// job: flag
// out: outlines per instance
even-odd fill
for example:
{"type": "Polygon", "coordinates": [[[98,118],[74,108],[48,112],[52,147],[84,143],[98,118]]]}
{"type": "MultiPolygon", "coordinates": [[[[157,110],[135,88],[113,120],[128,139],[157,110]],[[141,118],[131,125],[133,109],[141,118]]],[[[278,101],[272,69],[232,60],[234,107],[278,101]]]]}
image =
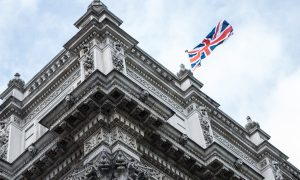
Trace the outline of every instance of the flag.
{"type": "Polygon", "coordinates": [[[231,35],[232,35],[233,29],[231,25],[230,25],[227,21],[223,20],[218,23],[216,27],[214,27],[212,31],[208,34],[204,40],[192,50],[191,51],[187,51],[190,61],[191,65],[193,71],[194,70],[199,66],[201,66],[201,60],[207,57],[217,46],[221,44],[231,35]]]}

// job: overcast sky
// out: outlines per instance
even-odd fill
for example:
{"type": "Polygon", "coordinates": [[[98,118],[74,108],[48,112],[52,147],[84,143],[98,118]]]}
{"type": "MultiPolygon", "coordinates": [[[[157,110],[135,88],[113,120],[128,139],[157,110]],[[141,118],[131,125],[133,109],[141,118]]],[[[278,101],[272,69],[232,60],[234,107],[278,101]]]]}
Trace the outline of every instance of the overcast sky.
{"type": "MultiPolygon", "coordinates": [[[[300,40],[300,2],[293,0],[278,1],[270,0],[255,1],[247,0],[152,0],[102,0],[111,11],[125,22],[120,26],[139,42],[139,46],[158,61],[174,73],[178,72],[180,63],[189,67],[188,59],[184,51],[193,48],[209,33],[219,20],[225,19],[234,27],[234,34],[223,44],[215,49],[212,55],[202,61],[202,65],[193,75],[204,84],[202,90],[221,105],[221,109],[241,124],[245,126],[247,114],[251,116],[253,120],[259,122],[261,128],[271,135],[271,142],[290,158],[290,162],[300,168],[300,120],[299,116],[300,88],[300,46],[298,40],[300,40]]],[[[61,50],[63,45],[78,31],[72,24],[84,14],[91,0],[0,0],[0,91],[5,90],[8,82],[16,72],[20,73],[22,78],[27,82],[61,50]]]]}

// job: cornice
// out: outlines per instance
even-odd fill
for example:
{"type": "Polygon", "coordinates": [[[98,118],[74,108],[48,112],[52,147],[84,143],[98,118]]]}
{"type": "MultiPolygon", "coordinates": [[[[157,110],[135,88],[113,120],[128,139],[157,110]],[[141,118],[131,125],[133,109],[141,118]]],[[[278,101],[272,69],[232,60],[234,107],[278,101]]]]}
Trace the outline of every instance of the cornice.
{"type": "Polygon", "coordinates": [[[25,124],[31,120],[46,107],[58,96],[77,79],[80,75],[80,71],[77,71],[73,73],[73,71],[77,69],[78,65],[78,64],[65,74],[57,81],[55,83],[51,88],[45,90],[45,92],[41,95],[39,97],[36,101],[33,101],[29,107],[25,109],[24,107],[24,113],[26,114],[23,120],[24,124],[25,124]]]}
{"type": "Polygon", "coordinates": [[[257,159],[257,146],[252,142],[248,139],[244,137],[236,136],[233,135],[235,134],[230,134],[232,133],[228,131],[228,128],[221,125],[217,122],[215,121],[211,121],[213,130],[224,137],[225,138],[229,140],[238,147],[244,151],[255,159],[257,159]]]}

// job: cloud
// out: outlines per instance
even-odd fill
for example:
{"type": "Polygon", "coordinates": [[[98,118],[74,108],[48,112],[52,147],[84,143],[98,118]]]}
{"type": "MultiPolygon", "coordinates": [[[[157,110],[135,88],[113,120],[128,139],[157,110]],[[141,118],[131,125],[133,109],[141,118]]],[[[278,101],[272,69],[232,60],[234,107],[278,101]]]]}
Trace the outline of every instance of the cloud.
{"type": "Polygon", "coordinates": [[[300,151],[300,147],[297,141],[300,137],[299,129],[300,123],[299,113],[300,91],[300,67],[298,70],[280,80],[274,89],[270,94],[266,100],[264,109],[267,110],[261,114],[260,119],[264,119],[263,124],[265,131],[271,135],[271,142],[278,148],[289,156],[292,163],[298,167],[300,167],[300,157],[296,156],[300,151]]]}

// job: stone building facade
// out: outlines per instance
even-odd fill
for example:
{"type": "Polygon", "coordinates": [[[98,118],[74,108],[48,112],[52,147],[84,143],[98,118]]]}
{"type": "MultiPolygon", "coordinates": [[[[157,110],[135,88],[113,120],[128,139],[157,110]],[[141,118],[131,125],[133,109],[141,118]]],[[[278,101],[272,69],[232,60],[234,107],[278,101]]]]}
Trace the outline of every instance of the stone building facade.
{"type": "Polygon", "coordinates": [[[132,37],[120,28],[122,21],[117,17],[99,0],[94,0],[89,6],[87,11],[74,25],[80,30],[64,45],[64,49],[29,82],[25,84],[18,73],[9,83],[8,87],[0,96],[3,102],[0,106],[0,179],[8,180],[12,179],[23,180],[49,179],[78,180],[86,179],[117,180],[170,180],[174,179],[191,180],[221,179],[228,180],[300,180],[300,171],[287,161],[288,157],[268,142],[270,136],[261,129],[258,124],[247,117],[248,122],[245,128],[239,124],[219,109],[219,104],[201,91],[203,84],[193,77],[192,73],[182,65],[177,75],[173,74],[137,46],[138,42],[132,37]]]}

